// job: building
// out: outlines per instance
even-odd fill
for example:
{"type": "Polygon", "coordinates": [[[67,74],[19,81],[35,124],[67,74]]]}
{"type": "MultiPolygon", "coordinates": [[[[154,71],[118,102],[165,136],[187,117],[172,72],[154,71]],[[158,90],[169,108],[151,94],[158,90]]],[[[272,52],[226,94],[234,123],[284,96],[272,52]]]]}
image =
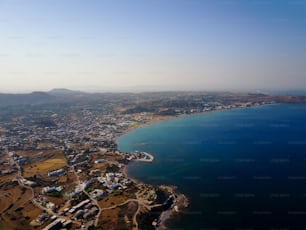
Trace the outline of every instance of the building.
{"type": "Polygon", "coordinates": [[[53,176],[57,176],[57,177],[62,175],[66,172],[65,171],[64,169],[57,169],[59,170],[52,171],[48,173],[49,178],[50,177],[53,176]]]}

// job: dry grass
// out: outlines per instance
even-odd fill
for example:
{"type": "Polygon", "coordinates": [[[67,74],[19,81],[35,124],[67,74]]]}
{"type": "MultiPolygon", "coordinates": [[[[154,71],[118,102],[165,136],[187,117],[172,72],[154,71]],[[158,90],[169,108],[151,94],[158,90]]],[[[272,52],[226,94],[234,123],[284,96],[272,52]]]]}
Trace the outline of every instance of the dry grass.
{"type": "Polygon", "coordinates": [[[46,174],[50,171],[58,169],[63,167],[67,165],[66,159],[65,159],[63,155],[61,156],[57,156],[57,154],[55,158],[48,159],[44,161],[35,163],[34,164],[26,165],[24,168],[24,174],[23,172],[24,177],[31,177],[35,175],[41,175],[46,174]]]}
{"type": "Polygon", "coordinates": [[[30,190],[22,188],[18,185],[9,185],[1,190],[0,203],[1,204],[0,209],[1,216],[0,223],[0,229],[24,229],[25,225],[27,226],[31,220],[37,217],[41,212],[41,210],[34,206],[29,199],[30,199],[32,194],[30,190]]]}
{"type": "Polygon", "coordinates": [[[42,212],[42,210],[37,207],[30,201],[28,201],[24,206],[23,213],[22,211],[23,216],[26,216],[30,218],[30,220],[36,219],[42,212]]]}
{"type": "Polygon", "coordinates": [[[0,212],[1,214],[5,212],[7,212],[13,209],[15,205],[16,207],[16,203],[24,203],[30,198],[31,194],[24,189],[18,185],[9,185],[2,189],[1,188],[0,202],[1,206],[0,207],[0,212]]]}
{"type": "Polygon", "coordinates": [[[0,184],[2,184],[2,183],[10,181],[17,177],[18,173],[16,172],[17,173],[13,173],[9,175],[0,176],[0,184]]]}
{"type": "Polygon", "coordinates": [[[132,229],[133,221],[133,217],[137,208],[137,204],[133,203],[130,203],[123,206],[109,210],[103,210],[99,218],[99,225],[104,229],[132,229]],[[129,206],[134,206],[132,207],[129,206]]]}
{"type": "Polygon", "coordinates": [[[106,210],[102,211],[102,212],[99,218],[99,224],[103,229],[107,229],[111,230],[116,229],[116,226],[118,222],[118,215],[120,211],[120,208],[114,208],[116,209],[106,210]]]}
{"type": "Polygon", "coordinates": [[[26,150],[20,150],[22,151],[18,151],[17,154],[21,156],[25,156],[32,157],[39,153],[41,153],[45,154],[45,151],[37,150],[30,150],[24,151],[26,150]]]}
{"type": "Polygon", "coordinates": [[[69,184],[70,183],[76,180],[77,179],[74,173],[68,173],[67,176],[67,185],[69,180],[69,184]]]}
{"type": "Polygon", "coordinates": [[[68,178],[67,175],[63,175],[59,178],[58,182],[61,183],[67,183],[68,178]]]}
{"type": "Polygon", "coordinates": [[[126,201],[127,200],[129,199],[126,196],[122,195],[115,196],[114,194],[110,194],[108,197],[103,199],[104,200],[99,201],[99,205],[103,208],[111,207],[122,203],[126,201]]]}
{"type": "Polygon", "coordinates": [[[59,198],[45,195],[45,197],[47,197],[49,201],[50,201],[57,205],[57,206],[61,206],[65,204],[65,202],[64,198],[59,198]]]}
{"type": "Polygon", "coordinates": [[[117,161],[121,159],[122,159],[122,157],[118,155],[116,155],[112,153],[106,153],[102,156],[97,158],[97,159],[101,159],[101,158],[108,161],[117,161]]]}
{"type": "Polygon", "coordinates": [[[17,151],[17,154],[23,156],[33,157],[37,155],[40,156],[38,155],[45,156],[47,158],[51,155],[60,155],[62,154],[62,150],[54,149],[56,150],[23,150],[17,151]]]}
{"type": "Polygon", "coordinates": [[[91,170],[99,169],[102,173],[105,172],[107,167],[108,163],[101,163],[99,164],[95,164],[92,168],[91,170]]]}

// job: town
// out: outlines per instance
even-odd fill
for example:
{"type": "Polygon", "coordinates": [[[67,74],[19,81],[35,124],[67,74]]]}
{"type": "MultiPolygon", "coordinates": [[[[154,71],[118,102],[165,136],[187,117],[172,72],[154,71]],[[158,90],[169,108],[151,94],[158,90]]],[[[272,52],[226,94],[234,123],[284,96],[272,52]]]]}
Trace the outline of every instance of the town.
{"type": "Polygon", "coordinates": [[[121,152],[118,148],[116,140],[120,135],[139,126],[175,117],[221,110],[259,106],[278,102],[279,98],[259,94],[253,95],[206,93],[164,93],[149,94],[140,98],[146,98],[139,101],[139,95],[111,95],[95,97],[78,102],[73,98],[63,102],[43,103],[3,107],[0,113],[0,188],[1,192],[0,201],[0,228],[9,229],[21,229],[25,226],[30,226],[26,229],[139,229],[152,229],[159,228],[159,219],[162,213],[171,209],[178,211],[188,205],[187,197],[168,186],[156,187],[131,180],[126,173],[126,167],[130,161],[141,161],[145,163],[154,161],[154,153],[138,152],[136,148],[132,153],[121,152]],[[153,210],[153,214],[147,219],[145,213],[153,210]],[[104,98],[102,103],[96,102],[100,97],[104,98]]]}

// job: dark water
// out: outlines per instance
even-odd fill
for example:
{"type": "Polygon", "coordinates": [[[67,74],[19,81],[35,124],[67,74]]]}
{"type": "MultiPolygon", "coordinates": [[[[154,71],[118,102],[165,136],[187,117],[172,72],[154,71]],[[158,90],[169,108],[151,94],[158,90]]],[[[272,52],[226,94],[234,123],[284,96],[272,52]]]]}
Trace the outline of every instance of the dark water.
{"type": "Polygon", "coordinates": [[[155,184],[175,184],[181,192],[185,193],[190,198],[190,206],[185,214],[172,220],[169,224],[169,229],[306,229],[306,106],[300,105],[274,105],[263,107],[233,110],[193,116],[171,120],[139,128],[120,138],[118,142],[121,151],[144,150],[156,155],[154,163],[134,163],[129,166],[129,174],[143,182],[155,184]]]}

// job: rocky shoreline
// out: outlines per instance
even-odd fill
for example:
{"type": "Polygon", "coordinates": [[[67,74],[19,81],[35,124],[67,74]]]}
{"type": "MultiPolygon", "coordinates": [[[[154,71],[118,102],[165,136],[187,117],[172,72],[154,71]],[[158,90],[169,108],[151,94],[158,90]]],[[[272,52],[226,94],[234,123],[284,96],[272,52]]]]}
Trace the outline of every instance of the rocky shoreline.
{"type": "MultiPolygon", "coordinates": [[[[147,229],[157,229],[162,230],[167,229],[166,224],[171,218],[175,213],[179,213],[188,207],[189,203],[188,198],[183,194],[178,191],[176,186],[170,185],[162,185],[158,186],[154,186],[156,190],[158,190],[163,193],[161,200],[163,200],[163,204],[159,207],[147,211],[147,213],[143,213],[141,219],[141,223],[139,223],[139,226],[143,226],[147,229]],[[152,212],[152,215],[149,213],[152,212]]],[[[134,178],[128,176],[128,165],[125,165],[121,170],[125,177],[128,178],[136,184],[139,185],[143,185],[143,183],[134,178]]],[[[138,229],[142,229],[141,227],[138,229]]]]}
{"type": "Polygon", "coordinates": [[[164,190],[173,194],[173,200],[172,204],[169,209],[168,209],[164,211],[160,214],[158,222],[158,226],[155,228],[159,230],[163,230],[167,229],[166,224],[167,221],[170,220],[174,213],[179,213],[188,207],[189,203],[188,199],[185,195],[178,192],[176,187],[174,186],[170,186],[164,185],[159,187],[162,189],[164,189],[164,190]]]}

